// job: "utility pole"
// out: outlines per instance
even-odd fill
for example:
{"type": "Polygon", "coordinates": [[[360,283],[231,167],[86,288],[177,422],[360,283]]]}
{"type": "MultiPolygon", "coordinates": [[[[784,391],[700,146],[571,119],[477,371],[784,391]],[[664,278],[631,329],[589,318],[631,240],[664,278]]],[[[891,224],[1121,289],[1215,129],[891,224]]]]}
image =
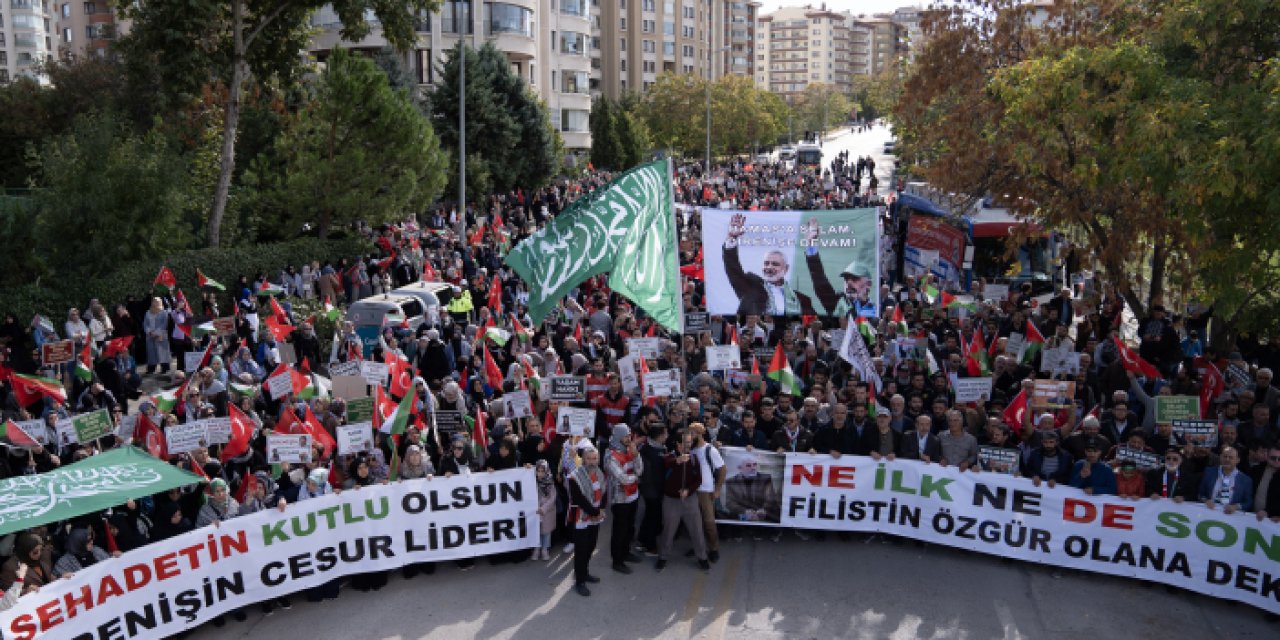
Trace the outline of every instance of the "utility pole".
{"type": "MultiPolygon", "coordinates": [[[[465,111],[466,107],[465,94],[466,87],[465,36],[465,24],[459,28],[459,60],[460,66],[459,83],[460,87],[459,94],[459,186],[457,232],[458,240],[461,243],[465,242],[466,210],[466,133],[465,129],[466,123],[465,111]]],[[[460,3],[455,3],[455,12],[457,12],[460,3]]],[[[455,25],[459,23],[455,14],[455,25]]]]}

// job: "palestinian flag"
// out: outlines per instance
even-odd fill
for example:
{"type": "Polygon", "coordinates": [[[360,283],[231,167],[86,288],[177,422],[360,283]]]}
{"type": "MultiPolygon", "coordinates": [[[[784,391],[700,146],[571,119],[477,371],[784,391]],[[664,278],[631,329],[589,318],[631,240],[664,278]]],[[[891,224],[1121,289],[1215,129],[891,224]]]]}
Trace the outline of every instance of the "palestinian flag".
{"type": "Polygon", "coordinates": [[[340,311],[333,305],[329,297],[325,296],[323,300],[323,316],[331,321],[336,321],[340,315],[340,311]]]}
{"type": "Polygon", "coordinates": [[[263,296],[278,297],[284,295],[285,291],[283,287],[266,281],[255,293],[259,296],[263,296]]]}
{"type": "Polygon", "coordinates": [[[930,304],[934,304],[939,301],[940,294],[939,290],[930,283],[925,282],[923,288],[923,292],[930,304]]]}
{"type": "Polygon", "coordinates": [[[972,312],[977,312],[977,305],[973,302],[962,302],[958,297],[942,291],[941,296],[942,306],[947,309],[958,309],[962,308],[972,312]]]}
{"type": "Polygon", "coordinates": [[[894,310],[891,323],[896,329],[897,333],[904,336],[910,332],[902,310],[902,306],[899,304],[894,306],[894,310]]]}
{"type": "Polygon", "coordinates": [[[3,434],[13,446],[27,448],[39,448],[41,445],[34,438],[11,419],[5,421],[3,434]]]}
{"type": "Polygon", "coordinates": [[[160,392],[152,396],[151,400],[156,406],[158,410],[164,413],[172,413],[178,404],[178,396],[185,386],[185,383],[177,388],[160,392]]]}
{"type": "MultiPolygon", "coordinates": [[[[320,398],[326,398],[331,395],[332,383],[330,379],[315,373],[311,373],[309,377],[309,381],[304,388],[297,393],[297,398],[301,399],[320,398]]],[[[300,374],[305,377],[308,374],[300,374]]]]}
{"type": "Polygon", "coordinates": [[[177,286],[176,277],[171,269],[163,265],[153,282],[153,286],[157,291],[170,292],[177,286]]]}
{"type": "Polygon", "coordinates": [[[225,291],[225,286],[215,280],[208,278],[197,268],[197,283],[199,288],[204,289],[209,289],[221,291],[225,291]]]}
{"type": "Polygon", "coordinates": [[[858,315],[855,320],[856,327],[860,335],[871,345],[875,344],[877,333],[871,323],[861,315],[858,315]]]}
{"type": "Polygon", "coordinates": [[[527,328],[519,320],[514,313],[509,314],[509,315],[516,338],[521,342],[526,343],[530,342],[531,336],[527,328]]]}
{"type": "Polygon", "coordinates": [[[990,369],[988,355],[984,340],[983,335],[980,329],[974,328],[974,335],[969,347],[966,362],[967,371],[971,377],[984,377],[990,374],[990,369]]]}
{"type": "Polygon", "coordinates": [[[399,478],[401,459],[398,453],[398,443],[393,442],[391,447],[391,459],[389,467],[389,482],[396,482],[399,478]]]}
{"type": "Polygon", "coordinates": [[[87,383],[91,382],[94,376],[93,365],[93,340],[87,340],[76,360],[75,371],[75,375],[87,383]]]}
{"type": "Polygon", "coordinates": [[[491,326],[486,328],[484,337],[501,347],[506,345],[511,336],[511,333],[497,326],[491,326]]]}
{"type": "Polygon", "coordinates": [[[793,371],[784,353],[781,342],[779,342],[776,349],[766,377],[775,381],[781,385],[783,393],[799,397],[804,395],[798,380],[793,371]]]}
{"type": "Polygon", "coordinates": [[[384,419],[379,430],[395,438],[404,433],[410,419],[416,397],[415,394],[410,393],[405,395],[393,412],[384,419]]]}
{"type": "Polygon", "coordinates": [[[1018,358],[1020,363],[1025,364],[1030,364],[1040,352],[1045,342],[1045,338],[1030,320],[1026,320],[1026,338],[1018,358]]]}
{"type": "Polygon", "coordinates": [[[256,395],[259,386],[252,384],[242,384],[237,382],[233,382],[229,385],[232,391],[246,397],[252,397],[256,395]]]}
{"type": "Polygon", "coordinates": [[[67,403],[66,391],[60,381],[33,375],[15,373],[10,376],[11,386],[20,406],[26,406],[38,399],[45,397],[51,398],[60,403],[67,403]]]}

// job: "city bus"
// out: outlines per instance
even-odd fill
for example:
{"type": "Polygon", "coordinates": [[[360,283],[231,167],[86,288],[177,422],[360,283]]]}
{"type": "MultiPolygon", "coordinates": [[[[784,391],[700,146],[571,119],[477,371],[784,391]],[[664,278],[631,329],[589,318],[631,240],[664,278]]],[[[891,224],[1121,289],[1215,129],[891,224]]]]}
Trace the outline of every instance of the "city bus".
{"type": "Polygon", "coordinates": [[[803,143],[797,146],[796,155],[796,165],[799,167],[811,167],[820,168],[822,164],[822,150],[817,144],[807,143],[803,143]]]}

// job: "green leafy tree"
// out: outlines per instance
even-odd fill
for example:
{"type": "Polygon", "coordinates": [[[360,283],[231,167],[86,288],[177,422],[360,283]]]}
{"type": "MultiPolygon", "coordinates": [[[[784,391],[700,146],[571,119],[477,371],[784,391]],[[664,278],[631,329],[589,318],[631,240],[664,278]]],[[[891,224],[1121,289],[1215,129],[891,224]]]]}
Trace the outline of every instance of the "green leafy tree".
{"type": "Polygon", "coordinates": [[[636,113],[623,109],[620,105],[615,118],[615,127],[619,141],[619,152],[618,161],[620,169],[629,169],[638,165],[644,161],[650,146],[648,133],[642,120],[636,113]]]}
{"type": "Polygon", "coordinates": [[[685,74],[663,73],[643,95],[639,112],[656,146],[688,155],[700,155],[705,141],[705,82],[692,75],[685,74]]]}
{"type": "Polygon", "coordinates": [[[809,131],[824,132],[848,120],[853,107],[852,102],[834,86],[820,83],[810,83],[797,99],[794,108],[797,128],[809,131]]]}
{"type": "Polygon", "coordinates": [[[785,119],[779,120],[776,106],[783,103],[771,99],[768,92],[756,88],[749,77],[728,75],[721,78],[713,86],[712,94],[713,128],[712,136],[713,150],[718,154],[749,152],[762,142],[771,143],[783,132],[786,124],[785,119]]]}
{"type": "MultiPolygon", "coordinates": [[[[471,180],[472,158],[490,165],[485,172],[491,177],[493,190],[508,191],[520,187],[531,189],[540,186],[559,168],[561,148],[545,107],[522,79],[513,72],[505,55],[490,42],[478,49],[465,48],[466,80],[466,148],[468,159],[468,184],[471,180]]],[[[430,96],[432,122],[443,146],[452,150],[451,156],[456,157],[460,139],[458,128],[459,104],[459,47],[448,53],[439,70],[439,81],[430,96]]],[[[456,189],[456,173],[450,175],[451,190],[456,189]]],[[[468,194],[486,193],[473,191],[468,185],[468,194]]]]}
{"type": "Polygon", "coordinates": [[[159,133],[133,134],[121,118],[108,114],[91,114],[77,119],[69,133],[49,140],[32,159],[39,187],[34,192],[34,203],[39,213],[35,236],[48,264],[59,275],[109,271],[122,262],[158,257],[184,246],[191,231],[182,225],[186,165],[169,140],[159,133]]]}
{"type": "Polygon", "coordinates": [[[405,212],[422,210],[438,196],[444,184],[447,162],[427,118],[418,110],[406,90],[392,90],[386,75],[372,60],[339,50],[332,55],[325,70],[316,82],[314,99],[298,115],[297,123],[278,141],[277,150],[284,160],[284,171],[273,197],[297,228],[311,222],[322,239],[333,229],[361,218],[375,224],[386,222],[405,212]]]}
{"type": "Polygon", "coordinates": [[[341,37],[355,42],[370,34],[370,17],[375,17],[385,39],[397,48],[406,49],[416,41],[415,24],[417,15],[437,9],[439,0],[406,0],[398,3],[379,0],[153,0],[126,6],[122,14],[132,22],[131,37],[126,39],[125,52],[134,54],[132,63],[144,74],[149,63],[164,87],[185,87],[177,93],[179,102],[213,80],[220,80],[226,85],[219,173],[210,208],[207,229],[209,246],[218,246],[236,167],[237,137],[245,88],[254,78],[261,82],[295,77],[301,70],[299,51],[305,48],[309,35],[308,17],[316,10],[328,4],[337,14],[342,22],[341,37]]]}
{"type": "Polygon", "coordinates": [[[606,169],[620,168],[621,143],[611,100],[606,96],[600,96],[594,100],[590,116],[590,128],[592,139],[590,156],[592,164],[597,168],[606,169]]]}

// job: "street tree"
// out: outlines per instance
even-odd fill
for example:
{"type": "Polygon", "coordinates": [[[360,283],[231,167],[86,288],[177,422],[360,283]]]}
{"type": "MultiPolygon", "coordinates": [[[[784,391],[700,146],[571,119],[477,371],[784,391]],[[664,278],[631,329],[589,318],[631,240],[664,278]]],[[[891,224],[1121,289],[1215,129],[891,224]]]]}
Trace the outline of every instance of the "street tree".
{"type": "Polygon", "coordinates": [[[793,109],[798,127],[808,131],[823,132],[847,121],[854,105],[836,86],[822,83],[810,83],[796,100],[793,109]]]}

